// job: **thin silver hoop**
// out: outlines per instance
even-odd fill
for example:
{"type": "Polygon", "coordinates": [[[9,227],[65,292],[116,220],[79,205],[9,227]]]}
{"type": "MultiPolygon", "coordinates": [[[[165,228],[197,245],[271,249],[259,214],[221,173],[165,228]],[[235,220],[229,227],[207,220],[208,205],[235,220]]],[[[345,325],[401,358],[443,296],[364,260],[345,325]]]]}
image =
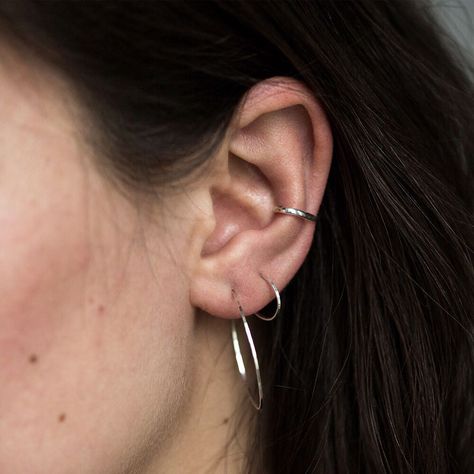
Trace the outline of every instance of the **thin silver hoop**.
{"type": "Polygon", "coordinates": [[[255,400],[250,391],[250,388],[248,383],[246,370],[236,330],[235,319],[232,320],[232,337],[234,350],[239,372],[242,378],[246,384],[249,397],[254,407],[258,410],[262,408],[263,392],[258,359],[255,346],[253,340],[250,329],[241,305],[237,297],[234,289],[232,289],[232,297],[237,300],[240,314],[251,351],[255,367],[258,391],[258,401],[255,400]]]}
{"type": "Polygon", "coordinates": [[[259,271],[259,275],[266,281],[270,284],[275,294],[275,295],[277,302],[277,307],[274,313],[271,317],[265,317],[259,314],[260,313],[255,313],[256,316],[265,321],[270,321],[274,319],[276,317],[280,310],[281,306],[281,300],[279,291],[275,284],[272,280],[268,279],[260,272],[259,271]]]}
{"type": "Polygon", "coordinates": [[[274,212],[286,214],[291,215],[298,217],[301,217],[310,221],[316,221],[317,217],[316,215],[307,212],[296,208],[290,207],[289,207],[278,206],[274,207],[274,212]]]}

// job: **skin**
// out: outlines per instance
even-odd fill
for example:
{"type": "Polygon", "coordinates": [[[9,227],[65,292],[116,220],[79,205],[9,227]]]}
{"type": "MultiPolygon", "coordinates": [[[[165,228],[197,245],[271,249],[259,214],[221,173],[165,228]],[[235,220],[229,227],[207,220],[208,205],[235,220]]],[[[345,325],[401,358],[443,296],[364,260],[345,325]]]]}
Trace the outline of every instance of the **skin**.
{"type": "Polygon", "coordinates": [[[59,76],[2,44],[0,50],[0,381],[0,472],[10,474],[208,472],[241,472],[248,433],[254,414],[236,367],[230,336],[230,319],[239,317],[238,308],[230,293],[233,286],[247,315],[259,311],[275,298],[271,287],[257,275],[259,271],[271,277],[281,291],[303,263],[314,235],[315,223],[272,213],[273,204],[291,205],[317,214],[330,168],[332,140],[328,122],[318,102],[295,80],[292,90],[284,92],[269,81],[255,86],[242,103],[208,174],[179,193],[167,195],[163,203],[125,197],[97,167],[94,154],[82,139],[72,92],[59,76]],[[245,417],[239,425],[237,415],[245,417]]]}

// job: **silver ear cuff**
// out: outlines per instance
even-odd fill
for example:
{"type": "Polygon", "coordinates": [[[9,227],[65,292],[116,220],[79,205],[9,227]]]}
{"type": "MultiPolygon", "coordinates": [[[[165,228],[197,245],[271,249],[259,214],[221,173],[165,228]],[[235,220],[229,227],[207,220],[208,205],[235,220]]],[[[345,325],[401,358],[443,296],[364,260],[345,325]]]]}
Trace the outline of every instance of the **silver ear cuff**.
{"type": "MultiPolygon", "coordinates": [[[[252,404],[258,410],[262,408],[263,395],[263,391],[259,363],[256,349],[245,313],[234,289],[232,287],[232,297],[236,300],[252,356],[255,369],[257,384],[257,397],[253,396],[247,378],[247,372],[241,350],[237,333],[235,319],[232,319],[231,330],[232,328],[232,339],[235,356],[240,375],[247,387],[248,394],[252,404]]],[[[303,218],[310,221],[316,221],[316,215],[306,212],[302,210],[290,207],[276,206],[273,211],[276,212],[303,218]]],[[[275,294],[277,306],[273,315],[269,317],[265,317],[256,312],[255,315],[266,322],[275,319],[281,308],[281,300],[280,293],[274,282],[259,272],[259,274],[272,288],[275,294]]]]}
{"type": "Polygon", "coordinates": [[[291,215],[293,215],[297,217],[301,217],[310,221],[316,221],[316,215],[307,212],[302,210],[290,207],[289,207],[278,206],[274,207],[274,212],[286,214],[291,215]]]}

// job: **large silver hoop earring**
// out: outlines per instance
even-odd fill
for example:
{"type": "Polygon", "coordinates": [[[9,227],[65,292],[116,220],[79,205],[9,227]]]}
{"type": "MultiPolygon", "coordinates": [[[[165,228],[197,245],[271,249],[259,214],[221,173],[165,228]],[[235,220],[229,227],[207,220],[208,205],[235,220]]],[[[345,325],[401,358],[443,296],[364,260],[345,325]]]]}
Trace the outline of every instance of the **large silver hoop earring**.
{"type": "Polygon", "coordinates": [[[232,296],[237,302],[240,314],[251,351],[255,367],[256,376],[257,382],[258,396],[257,400],[252,396],[247,378],[247,374],[239,342],[236,328],[235,319],[232,320],[232,338],[236,361],[237,363],[239,372],[247,387],[249,397],[254,407],[258,410],[260,410],[262,406],[263,394],[263,390],[261,380],[259,364],[255,346],[253,340],[250,329],[241,305],[237,297],[234,289],[232,289],[232,296]]]}
{"type": "Polygon", "coordinates": [[[266,281],[270,284],[275,294],[276,299],[277,301],[277,305],[276,309],[274,313],[271,317],[267,317],[263,316],[258,313],[255,313],[256,316],[265,321],[270,321],[274,319],[278,314],[280,310],[281,306],[281,301],[280,294],[278,289],[273,281],[267,278],[260,272],[259,271],[259,275],[266,281]]]}
{"type": "Polygon", "coordinates": [[[273,208],[274,212],[286,214],[295,216],[297,217],[301,217],[310,221],[316,221],[317,217],[316,215],[307,212],[296,208],[290,207],[277,206],[273,208]]]}

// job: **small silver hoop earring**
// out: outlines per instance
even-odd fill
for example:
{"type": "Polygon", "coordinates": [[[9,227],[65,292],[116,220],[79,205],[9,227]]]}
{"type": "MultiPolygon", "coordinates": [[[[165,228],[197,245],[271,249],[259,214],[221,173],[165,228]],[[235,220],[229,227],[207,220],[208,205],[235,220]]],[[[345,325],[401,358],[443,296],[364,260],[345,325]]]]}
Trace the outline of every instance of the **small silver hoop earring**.
{"type": "Polygon", "coordinates": [[[297,217],[301,217],[310,221],[316,221],[317,217],[316,215],[307,212],[296,208],[290,207],[277,206],[273,208],[274,212],[286,214],[295,216],[297,217]]]}
{"type": "Polygon", "coordinates": [[[234,299],[236,299],[239,309],[240,314],[251,351],[255,367],[258,392],[258,401],[252,396],[247,378],[247,374],[239,342],[234,318],[232,320],[232,340],[237,364],[239,372],[243,380],[246,384],[249,397],[252,403],[257,410],[261,409],[263,397],[263,390],[261,380],[258,358],[250,329],[241,305],[237,297],[234,289],[232,289],[232,295],[234,299]]]}
{"type": "Polygon", "coordinates": [[[279,291],[275,284],[272,280],[266,278],[263,274],[259,272],[259,275],[266,281],[270,284],[275,294],[275,295],[277,302],[277,307],[274,313],[271,317],[265,317],[259,314],[260,313],[255,313],[256,316],[265,321],[270,321],[274,319],[278,314],[280,310],[281,306],[281,300],[279,291]]]}

